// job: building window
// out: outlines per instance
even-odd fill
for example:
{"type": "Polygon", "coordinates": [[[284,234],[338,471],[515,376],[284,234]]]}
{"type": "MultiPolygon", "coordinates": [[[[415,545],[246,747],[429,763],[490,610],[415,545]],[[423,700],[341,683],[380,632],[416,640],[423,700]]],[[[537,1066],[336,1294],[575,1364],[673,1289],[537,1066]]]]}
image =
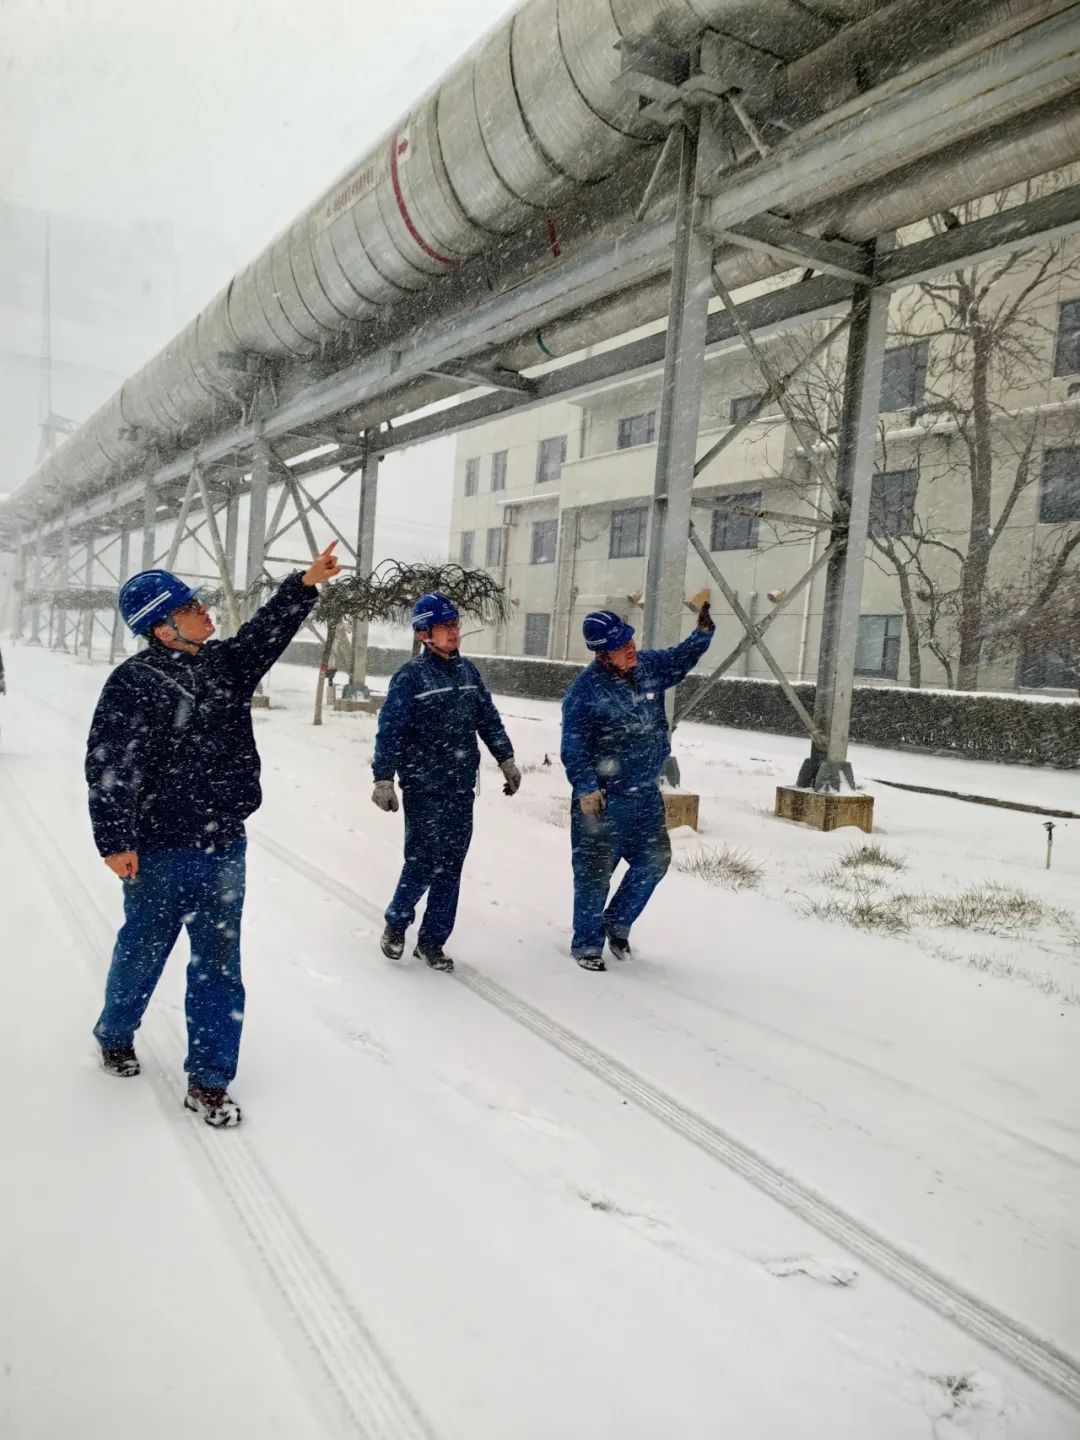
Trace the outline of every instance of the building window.
{"type": "Polygon", "coordinates": [[[763,392],[758,392],[737,397],[731,400],[729,408],[729,423],[733,425],[742,421],[759,405],[763,398],[763,392]]]}
{"type": "Polygon", "coordinates": [[[913,470],[876,473],[873,477],[870,512],[870,535],[879,538],[896,538],[914,535],[915,505],[918,487],[918,472],[913,470]]]}
{"type": "Polygon", "coordinates": [[[567,440],[565,435],[544,439],[539,443],[536,474],[536,483],[545,483],[556,480],[560,476],[562,466],[565,461],[567,440]]]}
{"type": "Polygon", "coordinates": [[[901,615],[861,615],[859,622],[855,661],[855,674],[895,680],[898,676],[903,619],[901,615]]]}
{"type": "Polygon", "coordinates": [[[492,454],[491,485],[492,492],[505,490],[506,486],[507,464],[507,454],[506,450],[492,454]]]}
{"type": "Polygon", "coordinates": [[[883,412],[895,412],[921,409],[924,399],[928,357],[928,342],[921,341],[887,349],[884,354],[879,410],[883,412]]]}
{"type": "Polygon", "coordinates": [[[524,635],[524,655],[547,658],[548,654],[550,629],[550,615],[546,613],[526,613],[524,635]]]}
{"type": "Polygon", "coordinates": [[[552,519],[534,522],[532,528],[531,555],[531,564],[555,563],[559,520],[552,519]]]}
{"type": "Polygon", "coordinates": [[[1039,522],[1045,524],[1060,524],[1080,521],[1080,446],[1044,450],[1039,509],[1039,522]]]}
{"type": "Polygon", "coordinates": [[[612,513],[609,549],[609,558],[627,558],[640,557],[645,554],[645,546],[648,524],[648,507],[637,507],[631,509],[617,510],[612,513]]]}
{"type": "Polygon", "coordinates": [[[464,531],[461,535],[459,552],[461,565],[466,566],[471,565],[473,561],[474,547],[474,531],[464,531]]]}
{"type": "Polygon", "coordinates": [[[737,493],[725,496],[713,513],[710,549],[715,552],[756,549],[758,544],[758,517],[735,512],[742,510],[761,508],[761,491],[737,493]]]}
{"type": "Polygon", "coordinates": [[[1054,376],[1063,376],[1080,373],[1080,299],[1072,299],[1061,304],[1059,312],[1059,322],[1054,367],[1054,376]]]}
{"type": "Polygon", "coordinates": [[[503,559],[506,533],[504,527],[497,527],[487,529],[486,542],[486,552],[485,563],[488,568],[497,568],[502,565],[503,559]]]}
{"type": "Polygon", "coordinates": [[[479,458],[471,458],[466,461],[465,469],[464,492],[466,497],[476,496],[478,489],[479,467],[479,458]]]}
{"type": "Polygon", "coordinates": [[[655,435],[656,411],[651,411],[646,413],[618,419],[617,448],[622,449],[651,444],[655,435]]]}

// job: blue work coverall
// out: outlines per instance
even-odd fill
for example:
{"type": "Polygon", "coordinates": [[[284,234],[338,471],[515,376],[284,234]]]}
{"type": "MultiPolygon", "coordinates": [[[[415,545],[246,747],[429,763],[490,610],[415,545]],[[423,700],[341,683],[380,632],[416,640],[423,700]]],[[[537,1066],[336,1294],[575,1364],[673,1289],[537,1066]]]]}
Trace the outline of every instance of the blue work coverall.
{"type": "Polygon", "coordinates": [[[413,924],[417,904],[427,891],[428,899],[418,939],[422,948],[442,947],[453,930],[459,896],[461,871],[472,839],[474,797],[480,758],[478,734],[498,764],[513,758],[513,749],[490,694],[473,663],[457,654],[445,660],[427,649],[400,668],[391,679],[385,704],[380,713],[373,765],[375,781],[400,780],[405,824],[404,867],[384,919],[391,930],[402,934],[413,924]]]}
{"type": "Polygon", "coordinates": [[[625,939],[669,866],[671,852],[658,778],[671,746],[663,693],[683,680],[709,647],[712,632],[696,629],[674,649],[639,653],[635,670],[624,677],[597,660],[578,676],[563,699],[561,759],[573,789],[571,838],[574,890],[573,956],[602,953],[607,931],[625,939]],[[580,798],[597,791],[604,795],[605,809],[593,818],[580,811],[580,798]],[[629,868],[609,904],[608,895],[612,873],[621,859],[629,868]]]}
{"type": "Polygon", "coordinates": [[[192,948],[185,997],[189,1048],[185,1065],[191,1085],[226,1089],[236,1072],[244,1010],[240,952],[240,929],[245,887],[245,820],[261,804],[260,763],[252,729],[251,697],[259,681],[284,651],[319,595],[296,574],[286,579],[270,600],[230,639],[207,642],[193,655],[156,641],[118,666],[107,679],[92,720],[85,763],[92,830],[98,851],[104,858],[130,850],[138,853],[138,875],[123,881],[125,920],[114,949],[106,983],[105,1005],[93,1032],[105,1049],[130,1045],[180,930],[186,926],[192,948]]]}

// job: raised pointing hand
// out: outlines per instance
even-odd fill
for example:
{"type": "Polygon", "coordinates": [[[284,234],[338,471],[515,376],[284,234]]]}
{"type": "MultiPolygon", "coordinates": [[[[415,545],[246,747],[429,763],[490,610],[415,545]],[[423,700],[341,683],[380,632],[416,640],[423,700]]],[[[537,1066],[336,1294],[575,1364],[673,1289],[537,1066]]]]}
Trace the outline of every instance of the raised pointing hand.
{"type": "Polygon", "coordinates": [[[308,570],[302,575],[302,580],[305,585],[312,586],[329,581],[341,572],[341,566],[333,552],[338,542],[335,538],[312,563],[308,570]]]}

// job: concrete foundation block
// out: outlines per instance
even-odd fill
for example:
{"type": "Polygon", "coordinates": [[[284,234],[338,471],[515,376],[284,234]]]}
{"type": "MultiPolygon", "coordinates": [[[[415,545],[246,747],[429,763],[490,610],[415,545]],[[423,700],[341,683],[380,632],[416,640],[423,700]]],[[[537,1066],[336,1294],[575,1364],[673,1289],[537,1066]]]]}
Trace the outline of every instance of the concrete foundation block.
{"type": "Polygon", "coordinates": [[[872,834],[874,799],[870,794],[822,792],[794,787],[780,786],[776,792],[775,812],[778,817],[800,823],[822,831],[829,831],[850,826],[872,834]]]}
{"type": "Polygon", "coordinates": [[[685,826],[697,830],[699,822],[699,795],[691,792],[663,790],[662,794],[664,803],[666,829],[671,830],[685,826]]]}

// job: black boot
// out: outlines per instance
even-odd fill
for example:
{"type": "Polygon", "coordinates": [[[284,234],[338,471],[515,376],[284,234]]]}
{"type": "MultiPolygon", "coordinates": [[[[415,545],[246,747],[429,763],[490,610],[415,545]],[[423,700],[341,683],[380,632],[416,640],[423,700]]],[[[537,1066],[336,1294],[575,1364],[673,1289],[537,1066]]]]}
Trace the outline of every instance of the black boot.
{"type": "Polygon", "coordinates": [[[602,972],[607,969],[602,954],[597,952],[588,952],[574,957],[581,968],[591,971],[602,972]]]}
{"type": "Polygon", "coordinates": [[[608,946],[614,958],[620,961],[630,960],[632,953],[628,936],[620,936],[612,928],[605,926],[605,930],[608,946]]]}
{"type": "Polygon", "coordinates": [[[102,1068],[108,1073],[123,1078],[131,1078],[140,1074],[141,1068],[132,1045],[112,1047],[101,1046],[100,1051],[102,1068]]]}
{"type": "Polygon", "coordinates": [[[206,1087],[195,1084],[190,1084],[183,1104],[187,1110],[202,1114],[205,1123],[215,1128],[226,1128],[238,1125],[242,1118],[240,1107],[233,1101],[224,1088],[206,1087]]]}
{"type": "Polygon", "coordinates": [[[400,959],[403,955],[405,943],[405,932],[397,932],[387,925],[382,935],[380,945],[383,954],[388,958],[394,960],[400,959]]]}
{"type": "Polygon", "coordinates": [[[454,968],[454,961],[446,955],[441,945],[418,943],[414,951],[414,957],[424,959],[430,968],[444,972],[452,972],[454,968]]]}

